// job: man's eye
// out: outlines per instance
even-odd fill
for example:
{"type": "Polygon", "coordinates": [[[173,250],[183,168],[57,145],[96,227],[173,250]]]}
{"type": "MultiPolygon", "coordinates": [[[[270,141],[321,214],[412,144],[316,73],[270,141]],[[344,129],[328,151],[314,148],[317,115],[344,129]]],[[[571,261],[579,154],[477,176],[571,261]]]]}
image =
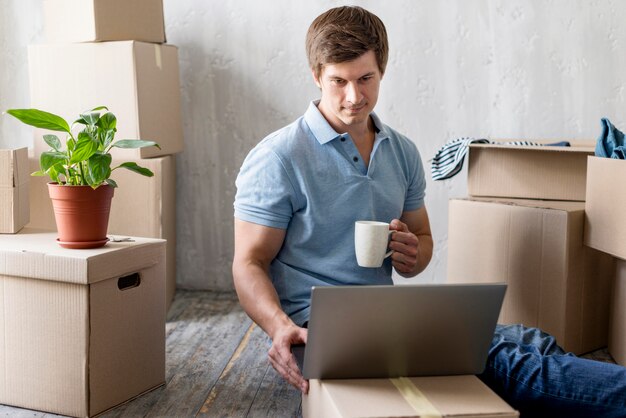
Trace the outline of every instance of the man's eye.
{"type": "Polygon", "coordinates": [[[333,82],[333,84],[341,85],[345,83],[345,80],[339,79],[335,79],[331,81],[333,82]]]}

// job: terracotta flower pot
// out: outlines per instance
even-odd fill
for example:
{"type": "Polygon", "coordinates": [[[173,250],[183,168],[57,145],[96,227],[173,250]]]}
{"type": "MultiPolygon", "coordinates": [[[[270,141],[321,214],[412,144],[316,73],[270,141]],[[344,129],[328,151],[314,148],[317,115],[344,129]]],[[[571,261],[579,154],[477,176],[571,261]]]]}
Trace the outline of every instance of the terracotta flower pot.
{"type": "Polygon", "coordinates": [[[97,248],[105,245],[108,240],[107,233],[110,208],[114,190],[110,185],[103,185],[95,189],[88,186],[74,186],[60,185],[56,183],[48,183],[49,194],[52,200],[59,236],[57,240],[63,248],[97,248]]]}

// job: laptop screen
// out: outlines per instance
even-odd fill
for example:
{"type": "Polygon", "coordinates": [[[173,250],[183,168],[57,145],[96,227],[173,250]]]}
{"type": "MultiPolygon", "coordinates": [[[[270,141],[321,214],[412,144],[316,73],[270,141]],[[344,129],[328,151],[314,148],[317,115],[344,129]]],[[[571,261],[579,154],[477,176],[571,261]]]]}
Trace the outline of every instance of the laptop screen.
{"type": "Polygon", "coordinates": [[[385,377],[478,374],[483,371],[506,289],[505,283],[478,283],[474,284],[429,284],[386,286],[343,286],[313,287],[308,336],[304,356],[303,376],[308,379],[353,378],[381,378],[385,377]]]}

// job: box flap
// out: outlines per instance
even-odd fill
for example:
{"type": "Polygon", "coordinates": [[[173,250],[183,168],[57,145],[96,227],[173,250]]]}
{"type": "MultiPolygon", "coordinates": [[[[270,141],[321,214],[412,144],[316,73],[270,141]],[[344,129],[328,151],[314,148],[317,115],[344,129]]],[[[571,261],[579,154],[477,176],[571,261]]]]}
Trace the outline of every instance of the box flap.
{"type": "Polygon", "coordinates": [[[109,242],[106,246],[97,249],[79,250],[65,249],[56,244],[57,233],[48,231],[29,228],[24,228],[20,233],[13,235],[0,235],[0,274],[82,284],[88,284],[130,273],[138,269],[151,266],[159,262],[159,246],[165,246],[165,240],[140,238],[133,238],[134,242],[109,242]],[[160,245],[150,245],[155,243],[160,243],[160,245]]]}
{"type": "Polygon", "coordinates": [[[598,157],[588,157],[588,171],[586,187],[587,191],[586,214],[584,241],[585,245],[610,254],[621,259],[626,259],[626,223],[624,219],[624,207],[626,207],[626,194],[621,187],[621,180],[626,178],[626,160],[598,157]]]}

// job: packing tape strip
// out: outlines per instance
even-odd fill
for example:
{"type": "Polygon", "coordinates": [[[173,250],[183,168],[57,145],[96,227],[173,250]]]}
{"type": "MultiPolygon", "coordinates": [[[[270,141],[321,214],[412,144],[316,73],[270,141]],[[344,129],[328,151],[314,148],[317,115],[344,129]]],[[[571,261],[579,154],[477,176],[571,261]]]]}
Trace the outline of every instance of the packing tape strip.
{"type": "Polygon", "coordinates": [[[399,378],[390,378],[391,381],[406,401],[421,418],[442,418],[442,415],[418,388],[406,377],[401,377],[399,378]]]}
{"type": "Polygon", "coordinates": [[[160,45],[156,44],[154,45],[155,51],[155,61],[156,65],[160,71],[162,68],[162,61],[160,45]]]}

